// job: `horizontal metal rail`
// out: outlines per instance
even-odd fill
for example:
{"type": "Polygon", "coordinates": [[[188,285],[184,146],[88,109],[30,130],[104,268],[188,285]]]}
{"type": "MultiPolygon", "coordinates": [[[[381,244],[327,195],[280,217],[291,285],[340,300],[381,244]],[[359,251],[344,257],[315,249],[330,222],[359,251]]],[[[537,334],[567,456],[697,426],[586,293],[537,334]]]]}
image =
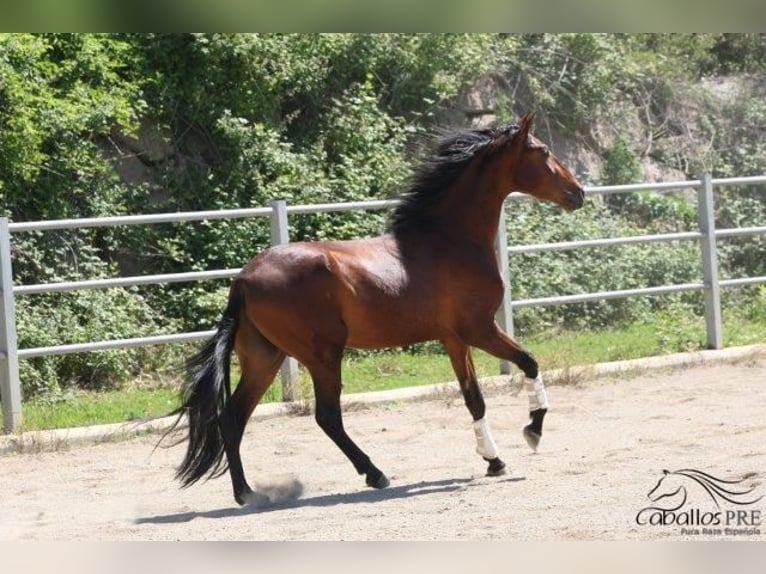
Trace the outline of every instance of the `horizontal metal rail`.
{"type": "MultiPolygon", "coordinates": [[[[681,240],[699,240],[703,235],[698,231],[672,233],[596,239],[548,243],[520,245],[508,245],[508,254],[527,254],[546,251],[563,251],[584,248],[603,247],[655,242],[667,242],[681,240]]],[[[766,234],[766,226],[762,227],[734,228],[716,230],[715,234],[717,238],[723,238],[766,234]]]]}
{"type": "Polygon", "coordinates": [[[550,243],[522,245],[508,245],[508,254],[526,254],[545,251],[563,251],[584,248],[624,245],[653,242],[664,242],[676,240],[687,240],[698,239],[703,235],[697,231],[674,233],[598,239],[550,243]]]}
{"type": "Polygon", "coordinates": [[[57,230],[62,229],[85,228],[168,223],[179,223],[196,221],[258,217],[269,217],[273,210],[269,207],[260,207],[258,208],[226,209],[190,212],[163,213],[157,214],[99,217],[23,222],[12,222],[8,225],[10,233],[21,232],[57,230]]]}
{"type": "Polygon", "coordinates": [[[84,352],[110,350],[171,343],[184,343],[210,338],[216,330],[194,332],[123,339],[84,343],[20,349],[18,353],[18,358],[31,358],[54,355],[63,355],[84,352]]]}
{"type": "Polygon", "coordinates": [[[766,234],[766,225],[761,227],[733,228],[719,229],[715,231],[716,238],[720,238],[755,235],[766,234]]]}
{"type": "Polygon", "coordinates": [[[696,188],[702,185],[701,180],[685,180],[687,181],[667,182],[659,182],[639,184],[618,185],[608,186],[584,186],[585,193],[600,194],[612,194],[629,193],[641,191],[670,192],[687,189],[696,188]]]}
{"type": "Polygon", "coordinates": [[[125,287],[150,284],[199,281],[231,278],[241,271],[241,268],[219,270],[138,276],[63,282],[14,286],[13,290],[14,294],[23,295],[74,291],[88,289],[101,289],[119,287],[125,287]]]}
{"type": "MultiPolygon", "coordinates": [[[[585,193],[604,194],[610,194],[629,193],[639,191],[669,192],[687,189],[698,188],[703,184],[702,180],[696,179],[692,180],[671,182],[660,182],[606,186],[584,186],[585,193]]],[[[722,187],[740,185],[745,185],[766,184],[766,176],[747,176],[743,177],[721,178],[712,178],[711,182],[713,186],[722,187]]]]}
{"type": "MultiPolygon", "coordinates": [[[[9,223],[9,232],[23,232],[78,228],[106,227],[129,225],[171,223],[255,217],[269,217],[272,213],[272,207],[257,207],[253,208],[225,209],[168,213],[83,218],[9,223]]],[[[672,182],[661,182],[608,186],[584,186],[585,193],[594,194],[608,194],[629,193],[637,191],[671,191],[695,188],[702,184],[701,179],[672,182]]],[[[288,213],[297,214],[359,210],[384,209],[396,206],[400,201],[399,199],[369,201],[286,206],[288,213]]],[[[715,178],[711,182],[716,186],[751,185],[766,182],[766,176],[747,176],[749,177],[715,178]]],[[[514,192],[508,196],[512,199],[531,199],[526,193],[514,192]]]]}
{"type": "Polygon", "coordinates": [[[762,183],[766,183],[766,176],[762,175],[760,176],[747,176],[741,177],[719,178],[712,178],[711,182],[713,186],[724,186],[747,185],[752,185],[762,183]]]}
{"type": "Polygon", "coordinates": [[[396,199],[392,200],[382,200],[355,202],[333,203],[306,205],[287,206],[286,210],[288,214],[307,214],[320,213],[341,212],[359,210],[376,210],[392,208],[399,204],[401,200],[396,199]]]}
{"type": "Polygon", "coordinates": [[[733,279],[727,279],[719,280],[719,285],[723,287],[738,287],[762,283],[766,283],[766,276],[760,276],[758,277],[739,278],[733,279]]]}
{"type": "Polygon", "coordinates": [[[604,300],[609,299],[625,298],[633,296],[644,295],[656,295],[689,291],[700,290],[705,288],[704,283],[688,283],[667,286],[663,286],[591,293],[530,299],[523,299],[512,301],[512,308],[518,308],[536,306],[543,306],[604,300]]]}
{"type": "MultiPolygon", "coordinates": [[[[9,229],[11,233],[19,232],[42,231],[81,228],[106,227],[169,223],[181,223],[198,221],[261,217],[270,217],[273,211],[271,207],[229,209],[138,215],[133,215],[23,222],[9,222],[9,229]]],[[[400,200],[384,200],[287,206],[287,213],[292,214],[302,214],[339,212],[357,210],[373,210],[390,208],[399,204],[400,200]]]]}

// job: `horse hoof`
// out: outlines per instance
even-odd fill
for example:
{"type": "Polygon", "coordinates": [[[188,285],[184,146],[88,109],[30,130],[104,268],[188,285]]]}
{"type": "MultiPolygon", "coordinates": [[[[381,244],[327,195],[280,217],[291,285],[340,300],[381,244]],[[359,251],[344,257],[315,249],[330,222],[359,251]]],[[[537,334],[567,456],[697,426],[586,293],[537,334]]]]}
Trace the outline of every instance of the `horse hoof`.
{"type": "Polygon", "coordinates": [[[506,474],[506,466],[504,462],[497,457],[493,459],[486,459],[489,464],[487,469],[486,476],[490,477],[501,476],[506,474]]]}
{"type": "Polygon", "coordinates": [[[388,487],[390,484],[389,479],[381,472],[377,470],[377,473],[371,474],[367,474],[366,480],[366,484],[371,487],[378,489],[382,489],[388,487]]]}
{"type": "Polygon", "coordinates": [[[249,497],[253,495],[253,491],[247,486],[240,491],[235,490],[234,495],[235,501],[241,506],[247,506],[249,497]]]}
{"type": "Polygon", "coordinates": [[[266,505],[270,502],[270,498],[266,495],[252,490],[252,489],[248,487],[239,492],[235,492],[235,501],[241,506],[249,506],[258,507],[266,505]]]}
{"type": "Polygon", "coordinates": [[[531,425],[526,425],[523,430],[523,435],[527,443],[533,452],[537,452],[538,446],[542,435],[538,433],[531,429],[531,425]]]}
{"type": "Polygon", "coordinates": [[[241,506],[246,506],[256,508],[260,508],[268,505],[271,501],[270,497],[262,493],[256,492],[251,490],[243,495],[242,498],[243,502],[239,502],[241,506]]]}

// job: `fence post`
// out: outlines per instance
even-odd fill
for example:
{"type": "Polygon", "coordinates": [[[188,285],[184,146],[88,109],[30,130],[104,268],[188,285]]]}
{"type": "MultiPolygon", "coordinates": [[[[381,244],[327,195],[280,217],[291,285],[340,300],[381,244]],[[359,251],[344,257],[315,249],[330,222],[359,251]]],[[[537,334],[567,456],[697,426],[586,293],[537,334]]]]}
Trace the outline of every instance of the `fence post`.
{"type": "Polygon", "coordinates": [[[0,217],[0,288],[2,299],[0,303],[0,399],[2,400],[3,426],[4,433],[11,433],[20,428],[22,420],[21,392],[18,367],[17,342],[10,242],[10,235],[7,217],[0,217]]]}
{"type": "MultiPolygon", "coordinates": [[[[271,218],[271,242],[272,246],[285,244],[289,243],[289,233],[287,209],[287,204],[285,200],[273,200],[269,203],[272,209],[271,218]]],[[[298,363],[293,357],[287,356],[284,361],[280,370],[281,376],[283,401],[293,402],[299,398],[298,373],[298,363]]]]}
{"type": "MultiPolygon", "coordinates": [[[[510,275],[506,221],[506,211],[504,203],[501,209],[495,244],[496,253],[498,265],[504,284],[503,298],[501,304],[496,313],[496,320],[502,329],[512,336],[514,335],[513,321],[511,304],[512,302],[511,294],[510,275]]],[[[511,370],[511,365],[509,361],[505,360],[500,360],[500,374],[510,374],[511,370]]]]}
{"type": "Polygon", "coordinates": [[[723,345],[721,308],[715,229],[715,216],[712,177],[710,173],[704,173],[701,177],[702,185],[698,190],[698,219],[699,229],[702,235],[701,240],[702,265],[704,288],[704,303],[707,339],[707,347],[713,349],[721,349],[723,345]]]}

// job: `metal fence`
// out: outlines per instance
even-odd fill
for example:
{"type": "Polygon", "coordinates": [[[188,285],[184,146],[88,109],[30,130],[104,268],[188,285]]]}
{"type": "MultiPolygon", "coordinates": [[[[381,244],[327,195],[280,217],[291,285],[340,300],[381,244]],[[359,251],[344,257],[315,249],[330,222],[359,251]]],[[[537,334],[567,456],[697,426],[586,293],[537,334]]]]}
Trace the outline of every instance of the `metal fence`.
{"type": "MultiPolygon", "coordinates": [[[[21,391],[18,370],[18,359],[159,344],[188,342],[209,338],[214,330],[22,349],[17,349],[14,306],[14,296],[176,282],[189,282],[233,277],[240,269],[229,269],[14,286],[12,281],[11,234],[21,232],[182,222],[259,217],[269,218],[271,225],[271,245],[289,243],[289,215],[388,209],[398,204],[396,200],[288,206],[284,200],[275,200],[268,207],[258,208],[10,223],[6,218],[0,218],[0,389],[4,420],[4,433],[13,432],[22,422],[21,391]]],[[[542,244],[508,246],[504,211],[500,222],[496,244],[498,259],[506,284],[510,286],[509,257],[519,254],[587,248],[600,248],[638,243],[695,240],[700,242],[703,275],[701,282],[624,290],[519,300],[513,301],[508,288],[497,315],[498,323],[513,334],[513,309],[538,305],[552,305],[688,291],[704,291],[707,347],[720,349],[723,345],[720,297],[720,288],[766,283],[766,276],[720,280],[718,272],[716,242],[718,238],[766,234],[766,226],[716,230],[714,218],[714,186],[753,185],[766,183],[766,176],[714,179],[707,173],[698,180],[586,188],[586,194],[616,194],[643,191],[663,192],[696,189],[698,200],[698,231],[542,244]]],[[[284,400],[295,400],[297,393],[297,362],[289,357],[284,363],[281,372],[284,400]]],[[[500,373],[510,373],[510,363],[500,362],[500,373]]],[[[510,197],[511,201],[523,198],[524,194],[513,193],[510,197]]]]}

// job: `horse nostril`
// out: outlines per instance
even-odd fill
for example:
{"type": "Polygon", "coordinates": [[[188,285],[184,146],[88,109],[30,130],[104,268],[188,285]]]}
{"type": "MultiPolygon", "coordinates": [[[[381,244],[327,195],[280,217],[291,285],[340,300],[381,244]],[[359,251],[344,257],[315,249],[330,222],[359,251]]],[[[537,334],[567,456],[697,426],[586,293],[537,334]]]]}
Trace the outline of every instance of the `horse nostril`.
{"type": "Polygon", "coordinates": [[[582,207],[584,200],[584,196],[585,196],[583,188],[578,187],[569,191],[569,196],[571,205],[576,209],[582,207]]]}

